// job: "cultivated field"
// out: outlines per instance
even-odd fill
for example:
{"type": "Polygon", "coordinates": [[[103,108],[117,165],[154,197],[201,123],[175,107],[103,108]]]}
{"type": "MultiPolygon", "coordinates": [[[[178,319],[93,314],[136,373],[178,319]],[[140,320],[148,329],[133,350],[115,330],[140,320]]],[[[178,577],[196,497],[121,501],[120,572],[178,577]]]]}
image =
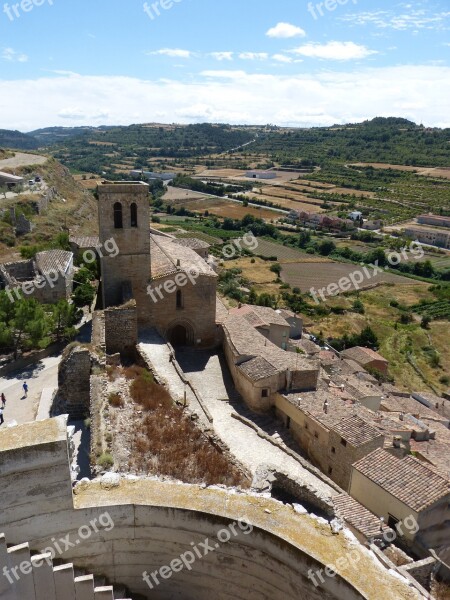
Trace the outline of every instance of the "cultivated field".
{"type": "Polygon", "coordinates": [[[450,168],[440,167],[436,168],[424,167],[417,167],[400,165],[379,163],[355,163],[349,166],[364,167],[370,166],[376,169],[390,169],[402,171],[416,172],[418,175],[432,177],[438,177],[448,179],[450,179],[450,168]]]}
{"type": "MultiPolygon", "coordinates": [[[[332,262],[325,263],[300,263],[284,264],[283,267],[281,277],[284,282],[289,284],[293,287],[298,287],[303,292],[308,292],[311,288],[320,289],[326,287],[331,284],[336,283],[343,277],[347,277],[352,273],[359,271],[364,275],[363,267],[358,265],[332,262]]],[[[365,277],[363,282],[360,285],[360,289],[366,288],[381,283],[391,283],[397,285],[417,285],[417,281],[393,274],[389,273],[382,273],[370,278],[365,277]]],[[[372,274],[373,270],[368,266],[369,273],[372,274]]],[[[356,290],[353,286],[349,291],[356,290]]]]}
{"type": "Polygon", "coordinates": [[[328,258],[307,254],[306,252],[265,240],[265,239],[258,238],[258,246],[254,253],[254,254],[266,257],[277,257],[277,261],[281,263],[290,262],[324,262],[328,263],[332,262],[328,258]]]}

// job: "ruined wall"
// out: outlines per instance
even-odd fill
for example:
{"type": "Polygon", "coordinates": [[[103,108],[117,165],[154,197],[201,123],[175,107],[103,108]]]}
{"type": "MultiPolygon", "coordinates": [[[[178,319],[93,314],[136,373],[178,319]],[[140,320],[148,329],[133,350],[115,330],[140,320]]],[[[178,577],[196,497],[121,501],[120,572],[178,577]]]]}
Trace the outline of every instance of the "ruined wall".
{"type": "Polygon", "coordinates": [[[113,354],[117,353],[126,354],[133,354],[135,351],[135,347],[138,341],[138,316],[136,302],[133,300],[122,306],[108,309],[104,311],[105,342],[107,354],[113,354]]]}
{"type": "Polygon", "coordinates": [[[58,385],[59,387],[53,411],[53,414],[69,414],[71,419],[83,419],[89,414],[90,406],[90,376],[92,361],[90,351],[86,348],[79,346],[75,346],[70,349],[68,353],[64,356],[59,366],[58,373],[58,385]]]}

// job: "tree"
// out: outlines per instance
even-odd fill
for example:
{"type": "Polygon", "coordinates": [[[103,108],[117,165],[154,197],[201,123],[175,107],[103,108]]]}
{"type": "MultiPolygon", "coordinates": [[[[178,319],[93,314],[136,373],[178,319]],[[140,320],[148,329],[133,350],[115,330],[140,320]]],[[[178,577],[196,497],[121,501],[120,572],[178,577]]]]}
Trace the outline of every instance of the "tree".
{"type": "Polygon", "coordinates": [[[82,315],[82,311],[77,308],[74,304],[69,304],[66,300],[61,300],[52,307],[52,315],[53,329],[58,342],[62,340],[62,339],[69,340],[74,338],[76,334],[76,328],[74,327],[81,319],[82,315]]]}
{"type": "Polygon", "coordinates": [[[358,337],[358,341],[357,345],[368,347],[374,349],[378,348],[378,339],[376,335],[369,325],[365,328],[364,328],[358,337]]]}
{"type": "Polygon", "coordinates": [[[336,248],[336,246],[333,241],[329,240],[324,240],[319,246],[319,251],[321,255],[326,256],[327,256],[333,252],[336,248]]]}

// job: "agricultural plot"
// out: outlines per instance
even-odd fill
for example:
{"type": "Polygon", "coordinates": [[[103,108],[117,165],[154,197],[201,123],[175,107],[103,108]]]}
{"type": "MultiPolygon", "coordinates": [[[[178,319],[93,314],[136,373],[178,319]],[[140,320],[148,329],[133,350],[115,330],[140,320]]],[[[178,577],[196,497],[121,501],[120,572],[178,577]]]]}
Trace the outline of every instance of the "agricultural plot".
{"type": "Polygon", "coordinates": [[[287,247],[264,239],[258,238],[258,247],[253,253],[267,258],[272,257],[276,257],[277,261],[281,263],[290,262],[331,262],[330,260],[324,257],[319,257],[307,254],[307,253],[295,248],[287,247]]]}
{"type": "MultiPolygon", "coordinates": [[[[331,262],[326,263],[322,262],[320,263],[292,263],[283,265],[281,277],[284,282],[289,284],[293,287],[298,287],[302,292],[306,293],[312,288],[318,290],[333,284],[337,284],[341,278],[347,277],[356,271],[360,271],[364,275],[363,267],[357,265],[331,262]]],[[[363,289],[375,284],[388,283],[399,285],[417,285],[416,281],[397,275],[383,272],[370,278],[365,277],[359,288],[363,289]]],[[[373,270],[368,267],[368,272],[372,274],[373,270]]],[[[354,286],[348,291],[357,290],[354,286]]]]}

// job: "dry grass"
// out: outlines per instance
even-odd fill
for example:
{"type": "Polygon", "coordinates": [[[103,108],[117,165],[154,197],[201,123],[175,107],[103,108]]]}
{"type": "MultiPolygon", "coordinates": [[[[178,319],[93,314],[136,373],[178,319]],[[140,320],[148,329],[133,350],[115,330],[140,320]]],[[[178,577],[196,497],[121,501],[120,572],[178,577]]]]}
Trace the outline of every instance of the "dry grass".
{"type": "Polygon", "coordinates": [[[122,408],[125,404],[124,400],[120,394],[118,393],[111,393],[109,396],[108,401],[110,405],[116,408],[122,408]]]}
{"type": "Polygon", "coordinates": [[[131,367],[124,370],[125,376],[131,381],[130,392],[132,397],[146,412],[139,426],[134,429],[133,450],[129,464],[130,469],[140,473],[155,473],[162,476],[169,476],[190,483],[222,484],[230,486],[248,486],[247,481],[235,467],[229,463],[226,457],[207,440],[199,428],[194,424],[189,415],[176,406],[166,389],[155,383],[151,374],[147,371],[138,367],[131,367]]]}

